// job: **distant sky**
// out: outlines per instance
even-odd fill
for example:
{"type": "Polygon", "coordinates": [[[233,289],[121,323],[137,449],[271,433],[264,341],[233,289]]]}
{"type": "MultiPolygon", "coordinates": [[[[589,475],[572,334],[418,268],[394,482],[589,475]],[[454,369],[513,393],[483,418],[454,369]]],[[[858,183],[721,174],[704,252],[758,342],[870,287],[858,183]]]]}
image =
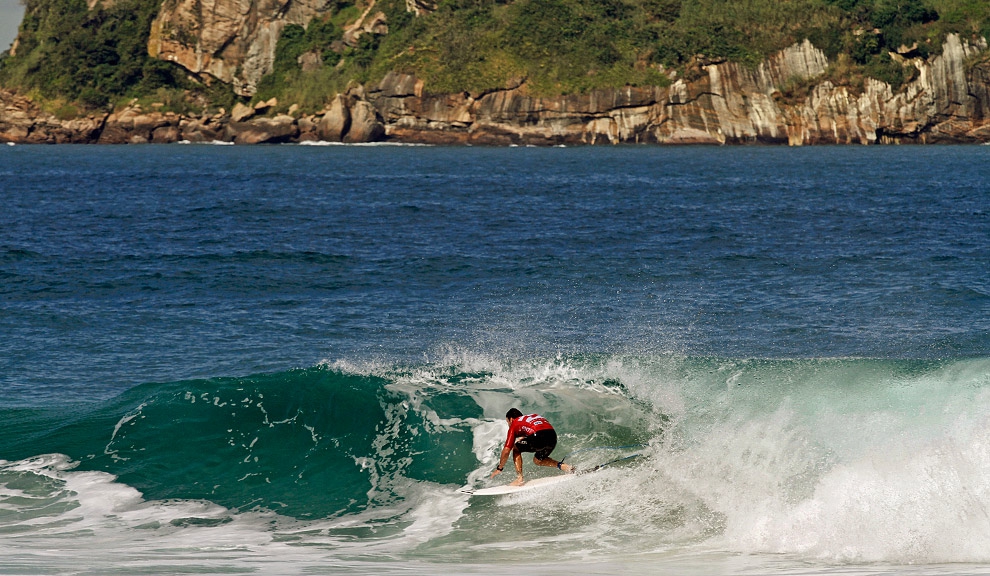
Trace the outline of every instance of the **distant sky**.
{"type": "Polygon", "coordinates": [[[0,52],[7,50],[13,42],[16,36],[18,27],[22,20],[23,16],[24,8],[19,0],[0,0],[0,52]]]}

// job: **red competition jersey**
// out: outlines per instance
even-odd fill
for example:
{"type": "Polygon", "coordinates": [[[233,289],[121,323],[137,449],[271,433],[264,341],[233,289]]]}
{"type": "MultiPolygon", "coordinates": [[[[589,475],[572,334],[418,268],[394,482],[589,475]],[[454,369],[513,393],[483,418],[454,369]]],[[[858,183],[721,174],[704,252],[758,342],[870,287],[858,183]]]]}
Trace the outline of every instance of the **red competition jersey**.
{"type": "Polygon", "coordinates": [[[536,413],[519,417],[513,420],[509,429],[505,447],[509,448],[513,447],[517,437],[524,436],[529,436],[541,430],[553,429],[549,422],[544,418],[536,413]]]}

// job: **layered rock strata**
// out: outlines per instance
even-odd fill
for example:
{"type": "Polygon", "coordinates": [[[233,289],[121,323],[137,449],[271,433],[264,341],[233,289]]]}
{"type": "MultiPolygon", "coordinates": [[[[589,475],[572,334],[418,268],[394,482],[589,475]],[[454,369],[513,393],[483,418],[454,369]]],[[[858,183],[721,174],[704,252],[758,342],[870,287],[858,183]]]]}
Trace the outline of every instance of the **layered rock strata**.
{"type": "Polygon", "coordinates": [[[969,65],[986,50],[985,42],[973,46],[951,35],[944,44],[942,54],[928,61],[918,59],[903,62],[918,69],[918,77],[895,94],[887,84],[869,78],[859,93],[828,80],[828,58],[807,41],[783,50],[754,69],[732,63],[702,64],[696,81],[677,80],[668,88],[648,87],[598,91],[589,94],[542,98],[529,95],[524,85],[483,94],[430,95],[414,77],[393,74],[385,78],[369,96],[385,120],[388,136],[399,140],[444,143],[536,144],[661,143],[683,144],[768,143],[796,145],[830,143],[984,142],[990,140],[990,124],[986,123],[990,109],[990,61],[969,65]]]}
{"type": "Polygon", "coordinates": [[[90,142],[110,143],[223,141],[248,144],[311,141],[367,142],[381,140],[444,144],[600,144],[639,143],[688,144],[766,143],[779,144],[969,143],[990,141],[990,61],[985,40],[975,45],[951,35],[934,58],[904,60],[903,65],[917,68],[916,78],[895,93],[888,84],[870,79],[855,90],[830,80],[828,58],[807,41],[785,49],[755,68],[729,63],[698,63],[691,80],[677,79],[670,87],[635,87],[556,97],[541,97],[530,94],[523,79],[502,90],[480,93],[431,94],[420,78],[392,73],[373,87],[356,86],[330,99],[330,105],[317,115],[277,114],[275,102],[194,117],[144,110],[136,105],[108,114],[62,121],[23,98],[0,91],[0,141],[33,143],[90,142]]]}

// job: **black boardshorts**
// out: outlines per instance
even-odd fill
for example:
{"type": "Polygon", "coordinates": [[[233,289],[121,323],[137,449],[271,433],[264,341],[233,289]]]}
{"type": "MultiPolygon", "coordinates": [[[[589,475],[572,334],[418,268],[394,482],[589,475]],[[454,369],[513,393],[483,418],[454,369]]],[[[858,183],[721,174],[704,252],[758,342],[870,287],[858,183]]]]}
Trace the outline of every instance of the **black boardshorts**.
{"type": "Polygon", "coordinates": [[[522,452],[535,452],[535,457],[542,460],[548,458],[550,454],[555,447],[557,442],[557,435],[553,429],[540,430],[529,436],[516,439],[515,446],[522,452]]]}

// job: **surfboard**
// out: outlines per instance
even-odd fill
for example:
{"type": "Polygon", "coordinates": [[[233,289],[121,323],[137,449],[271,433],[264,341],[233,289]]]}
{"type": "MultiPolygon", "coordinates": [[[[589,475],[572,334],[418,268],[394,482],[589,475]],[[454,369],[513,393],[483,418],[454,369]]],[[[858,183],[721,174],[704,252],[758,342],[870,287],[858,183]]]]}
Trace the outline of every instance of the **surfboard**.
{"type": "Polygon", "coordinates": [[[457,491],[475,496],[492,496],[510,494],[553,485],[576,478],[576,474],[561,474],[559,475],[539,478],[527,481],[522,486],[515,486],[505,485],[483,488],[463,487],[457,491]]]}
{"type": "Polygon", "coordinates": [[[642,454],[637,453],[612,460],[585,470],[579,470],[575,473],[564,474],[534,479],[527,481],[522,486],[514,486],[506,485],[483,488],[475,488],[468,486],[460,488],[458,492],[476,496],[490,496],[510,494],[537,488],[545,487],[569,480],[582,475],[598,471],[611,465],[641,457],[642,454]]]}

